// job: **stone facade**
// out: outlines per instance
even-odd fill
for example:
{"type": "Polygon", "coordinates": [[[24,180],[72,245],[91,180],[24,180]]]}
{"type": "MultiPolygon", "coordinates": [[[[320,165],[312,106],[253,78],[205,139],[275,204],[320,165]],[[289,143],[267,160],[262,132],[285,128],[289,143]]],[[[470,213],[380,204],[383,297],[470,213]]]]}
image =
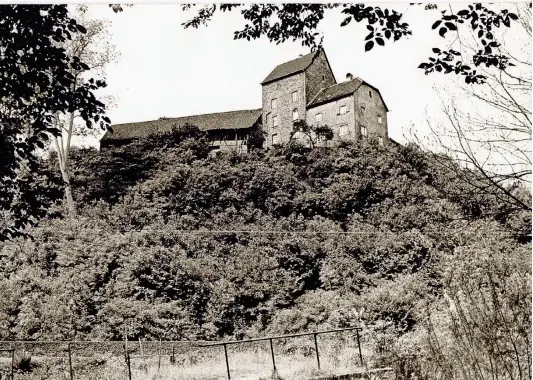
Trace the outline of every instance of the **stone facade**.
{"type": "Polygon", "coordinates": [[[384,144],[388,143],[387,109],[378,91],[371,87],[363,83],[356,92],[355,97],[355,106],[357,110],[356,122],[360,132],[361,126],[366,127],[368,132],[368,138],[377,140],[381,137],[384,144]]]}
{"type": "MultiPolygon", "coordinates": [[[[322,49],[311,55],[300,57],[301,63],[296,60],[280,65],[267,77],[268,81],[262,83],[262,116],[263,128],[266,133],[266,148],[278,143],[287,143],[290,139],[294,118],[305,120],[308,125],[327,125],[334,131],[333,141],[343,140],[374,139],[383,144],[388,143],[387,108],[379,91],[359,78],[354,79],[352,75],[348,74],[345,82],[337,84],[326,55],[322,49]],[[321,115],[321,122],[316,119],[317,113],[321,115]],[[298,94],[296,98],[292,98],[294,93],[298,94]]],[[[326,145],[326,141],[317,145],[326,145]]],[[[305,140],[303,136],[298,137],[305,140]]]]}
{"type": "Polygon", "coordinates": [[[334,134],[333,141],[344,140],[355,140],[358,136],[358,131],[356,128],[356,119],[354,116],[355,104],[355,100],[353,95],[345,97],[308,109],[306,121],[308,125],[319,126],[329,126],[333,131],[334,134]],[[321,115],[322,118],[322,122],[317,122],[317,115],[321,115]],[[347,113],[341,114],[340,110],[344,106],[347,113]]]}
{"type": "Polygon", "coordinates": [[[293,120],[293,111],[297,110],[299,118],[305,118],[306,108],[305,85],[305,73],[299,73],[294,75],[263,85],[262,97],[263,115],[263,128],[266,133],[266,146],[270,146],[277,141],[282,142],[289,141],[293,120]],[[275,108],[272,107],[272,100],[276,100],[275,108]],[[293,93],[296,93],[296,101],[293,101],[293,93]]]}
{"type": "Polygon", "coordinates": [[[324,51],[323,50],[319,50],[312,63],[305,71],[305,73],[306,105],[323,89],[334,85],[337,83],[334,76],[324,51]]]}

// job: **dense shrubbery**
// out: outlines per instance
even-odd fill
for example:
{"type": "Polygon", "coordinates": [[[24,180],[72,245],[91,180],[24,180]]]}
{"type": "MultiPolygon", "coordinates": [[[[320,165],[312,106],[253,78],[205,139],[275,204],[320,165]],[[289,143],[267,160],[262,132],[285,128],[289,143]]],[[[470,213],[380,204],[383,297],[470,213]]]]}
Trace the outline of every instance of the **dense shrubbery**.
{"type": "MultiPolygon", "coordinates": [[[[530,336],[530,325],[525,324],[523,313],[530,310],[530,243],[523,243],[520,237],[530,232],[531,213],[509,210],[499,199],[481,195],[456,180],[453,172],[436,169],[431,160],[415,147],[383,147],[372,144],[343,144],[335,148],[310,150],[296,144],[242,156],[229,153],[210,158],[206,139],[194,127],[107,150],[78,150],[74,155],[73,188],[81,215],[74,220],[62,217],[60,205],[40,226],[32,230],[33,240],[16,239],[0,246],[0,339],[87,338],[122,339],[127,323],[131,339],[207,339],[309,330],[319,327],[359,324],[396,336],[415,339],[417,346],[434,347],[435,331],[446,328],[446,299],[464,300],[466,285],[456,280],[460,273],[481,300],[492,293],[494,286],[507,289],[497,300],[500,310],[520,320],[523,333],[516,340],[530,336]],[[205,231],[280,231],[276,234],[235,232],[201,233],[205,231]],[[428,324],[428,312],[443,323],[428,324]],[[510,268],[521,271],[507,279],[510,268]],[[488,265],[489,259],[498,261],[499,265],[488,265]]],[[[479,324],[474,309],[467,316],[479,324]]],[[[452,341],[453,333],[438,335],[452,341]]],[[[455,372],[444,364],[446,376],[455,372]]]]}

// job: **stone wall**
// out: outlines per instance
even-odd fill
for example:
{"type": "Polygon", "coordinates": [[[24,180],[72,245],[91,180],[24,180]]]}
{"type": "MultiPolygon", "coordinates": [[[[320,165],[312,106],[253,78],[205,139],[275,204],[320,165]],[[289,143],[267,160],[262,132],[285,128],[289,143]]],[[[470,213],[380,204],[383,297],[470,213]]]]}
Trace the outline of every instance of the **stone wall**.
{"type": "Polygon", "coordinates": [[[293,110],[297,108],[300,119],[305,119],[306,115],[305,90],[305,73],[299,73],[262,86],[263,128],[267,134],[266,139],[266,148],[272,145],[273,134],[277,134],[280,142],[285,143],[289,141],[293,123],[293,110]],[[277,108],[272,109],[271,104],[272,98],[277,98],[277,108]],[[278,127],[273,127],[273,118],[276,115],[278,119],[278,127]],[[298,94],[298,99],[294,102],[292,98],[292,93],[296,91],[298,94]]]}
{"type": "Polygon", "coordinates": [[[388,137],[387,114],[385,106],[379,94],[375,89],[363,84],[358,89],[356,92],[355,103],[356,111],[356,126],[360,135],[360,126],[365,126],[367,129],[369,139],[378,139],[378,137],[382,137],[385,144],[388,142],[388,137]],[[378,120],[378,116],[381,116],[382,124],[379,124],[378,120]],[[372,97],[368,94],[370,90],[372,97]],[[364,111],[362,107],[364,104],[364,111]]]}
{"type": "Polygon", "coordinates": [[[326,55],[323,50],[320,50],[319,54],[314,58],[313,63],[309,66],[305,72],[306,104],[307,104],[315,97],[318,92],[324,88],[326,88],[336,84],[335,78],[327,61],[326,55]]]}
{"type": "Polygon", "coordinates": [[[346,97],[308,109],[306,121],[308,125],[328,125],[333,131],[334,134],[333,141],[346,140],[356,140],[358,132],[356,128],[354,113],[355,102],[353,94],[346,97]],[[346,124],[348,133],[344,135],[340,136],[340,127],[346,124]],[[341,115],[339,111],[341,106],[347,106],[347,112],[341,115]],[[322,114],[322,123],[316,123],[316,114],[322,114]]]}

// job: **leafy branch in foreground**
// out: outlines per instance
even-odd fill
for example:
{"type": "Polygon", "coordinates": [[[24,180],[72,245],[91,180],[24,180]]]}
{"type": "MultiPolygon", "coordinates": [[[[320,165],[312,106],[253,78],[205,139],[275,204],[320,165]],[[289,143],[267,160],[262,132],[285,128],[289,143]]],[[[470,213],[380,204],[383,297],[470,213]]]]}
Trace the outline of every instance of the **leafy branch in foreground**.
{"type": "MultiPolygon", "coordinates": [[[[182,25],[186,28],[197,28],[208,25],[217,11],[228,12],[239,7],[246,22],[243,28],[234,32],[234,39],[257,39],[264,36],[277,44],[290,40],[299,41],[305,46],[314,50],[322,44],[323,40],[319,31],[319,24],[328,10],[340,9],[341,13],[346,16],[339,26],[344,27],[352,22],[364,23],[369,32],[365,39],[364,49],[369,52],[376,46],[385,46],[387,40],[397,41],[412,34],[409,23],[404,22],[404,15],[396,10],[361,4],[251,4],[247,5],[231,4],[201,6],[194,16],[182,25]]],[[[494,30],[503,26],[510,28],[513,21],[518,21],[518,16],[506,9],[495,11],[477,3],[455,12],[443,10],[432,26],[432,30],[437,30],[440,36],[444,38],[453,34],[457,40],[460,33],[459,25],[463,25],[476,32],[474,37],[483,42],[484,48],[471,56],[463,56],[462,52],[455,50],[442,51],[437,46],[433,50],[434,56],[418,66],[428,74],[436,71],[447,74],[452,73],[465,76],[465,83],[483,83],[486,78],[466,62],[476,67],[482,65],[503,70],[513,65],[509,56],[495,52],[500,45],[495,39],[494,30]]],[[[181,6],[185,11],[193,9],[195,5],[188,4],[181,6]]],[[[437,9],[435,4],[424,8],[429,11],[437,9]]]]}
{"type": "MultiPolygon", "coordinates": [[[[47,205],[36,195],[27,199],[28,189],[24,175],[37,176],[39,172],[38,157],[50,135],[55,136],[60,133],[54,119],[56,115],[77,111],[88,129],[97,126],[106,129],[110,127],[110,121],[105,116],[105,105],[95,97],[94,91],[106,86],[105,82],[91,78],[77,83],[72,71],[83,73],[91,68],[77,56],[68,56],[61,44],[79,34],[87,33],[87,29],[70,16],[66,5],[7,5],[0,7],[0,75],[2,82],[0,89],[0,151],[2,155],[0,162],[0,211],[3,217],[0,223],[0,241],[21,234],[24,228],[41,216],[47,205]]],[[[46,184],[41,184],[31,191],[46,193],[46,184]]]]}

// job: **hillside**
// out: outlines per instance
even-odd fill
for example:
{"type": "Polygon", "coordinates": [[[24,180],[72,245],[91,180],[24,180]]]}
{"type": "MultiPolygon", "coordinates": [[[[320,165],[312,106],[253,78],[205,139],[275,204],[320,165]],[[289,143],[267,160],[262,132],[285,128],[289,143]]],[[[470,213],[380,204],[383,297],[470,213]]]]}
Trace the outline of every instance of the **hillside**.
{"type": "Polygon", "coordinates": [[[485,284],[483,268],[496,280],[500,295],[494,299],[519,316],[530,306],[531,244],[520,238],[530,232],[531,213],[509,210],[505,204],[457,181],[454,172],[436,167],[428,156],[413,147],[382,147],[371,143],[347,144],[325,150],[310,151],[295,144],[266,153],[259,151],[246,156],[226,155],[210,158],[207,143],[196,130],[145,139],[126,146],[101,151],[83,150],[74,152],[74,192],[81,214],[73,219],[63,215],[60,203],[40,225],[30,231],[34,239],[18,239],[0,245],[0,339],[123,339],[125,322],[129,325],[130,339],[204,339],[233,338],[361,324],[371,333],[378,328],[392,336],[416,336],[415,344],[423,344],[420,334],[427,314],[445,315],[444,300],[460,285],[470,284],[478,292],[485,284]]]}

